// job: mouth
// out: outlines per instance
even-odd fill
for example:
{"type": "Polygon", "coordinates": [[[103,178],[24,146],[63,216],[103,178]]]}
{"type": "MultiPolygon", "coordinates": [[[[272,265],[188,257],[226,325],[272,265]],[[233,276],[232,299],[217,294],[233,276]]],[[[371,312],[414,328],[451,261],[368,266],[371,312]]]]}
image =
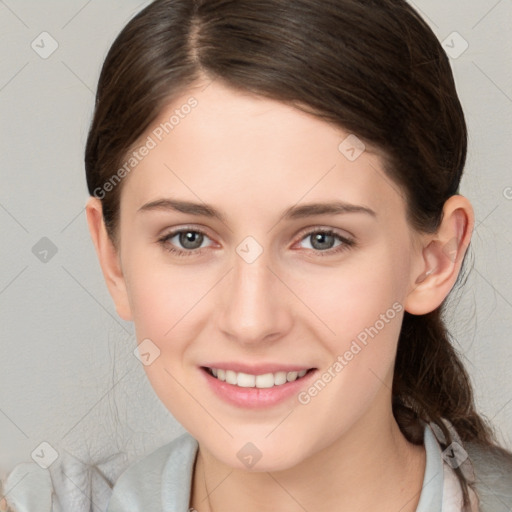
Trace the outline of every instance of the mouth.
{"type": "Polygon", "coordinates": [[[258,370],[252,369],[253,373],[248,373],[248,367],[245,372],[214,366],[201,366],[200,368],[208,386],[218,398],[227,403],[238,408],[251,409],[260,409],[275,406],[293,399],[297,400],[300,391],[309,385],[317,372],[316,368],[293,367],[281,368],[272,365],[272,367],[260,368],[258,370]]]}
{"type": "Polygon", "coordinates": [[[242,388],[252,388],[265,389],[282,386],[290,382],[294,382],[303,378],[309,372],[314,371],[314,368],[299,370],[301,371],[279,371],[271,373],[266,373],[257,375],[218,368],[202,367],[202,369],[218,380],[242,388]]]}

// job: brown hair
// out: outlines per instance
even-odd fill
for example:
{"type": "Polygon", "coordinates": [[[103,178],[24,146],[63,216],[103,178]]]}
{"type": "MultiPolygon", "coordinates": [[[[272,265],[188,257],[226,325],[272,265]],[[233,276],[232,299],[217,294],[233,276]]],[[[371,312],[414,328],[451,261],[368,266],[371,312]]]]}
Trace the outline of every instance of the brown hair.
{"type": "MultiPolygon", "coordinates": [[[[448,59],[432,30],[405,0],[156,0],[130,21],[110,48],[99,79],[95,112],[86,147],[85,161],[89,194],[96,195],[121,165],[126,155],[166,105],[200,78],[222,81],[226,85],[295,106],[350,131],[383,154],[386,172],[405,194],[410,224],[419,231],[433,233],[440,224],[444,202],[457,192],[466,159],[467,128],[448,59]]],[[[398,346],[393,385],[393,412],[402,431],[410,441],[419,444],[423,438],[423,421],[438,424],[450,445],[451,435],[441,418],[449,419],[462,440],[489,446],[496,443],[491,428],[476,411],[469,378],[451,341],[443,319],[444,302],[438,309],[421,317],[405,313],[398,346]]],[[[102,197],[104,220],[112,240],[116,244],[121,183],[102,197]]],[[[462,471],[456,470],[468,505],[468,484],[462,471]]]]}

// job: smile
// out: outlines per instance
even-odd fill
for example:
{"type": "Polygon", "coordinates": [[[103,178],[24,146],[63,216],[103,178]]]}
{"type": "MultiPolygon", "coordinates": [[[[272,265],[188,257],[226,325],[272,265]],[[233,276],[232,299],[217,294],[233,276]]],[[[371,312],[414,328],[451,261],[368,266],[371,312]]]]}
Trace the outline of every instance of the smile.
{"type": "Polygon", "coordinates": [[[273,373],[268,373],[256,375],[217,368],[206,368],[207,372],[214,377],[219,380],[238,387],[245,388],[256,388],[263,389],[281,386],[289,382],[293,382],[305,376],[311,370],[291,371],[280,371],[273,373]]]}

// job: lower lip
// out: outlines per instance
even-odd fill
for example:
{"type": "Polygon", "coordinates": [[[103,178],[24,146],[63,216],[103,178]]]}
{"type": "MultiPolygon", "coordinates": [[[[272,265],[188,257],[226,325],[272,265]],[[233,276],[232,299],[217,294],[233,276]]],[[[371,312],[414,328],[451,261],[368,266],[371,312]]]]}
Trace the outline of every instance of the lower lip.
{"type": "Polygon", "coordinates": [[[213,392],[223,400],[235,406],[254,409],[268,407],[281,403],[293,396],[297,396],[300,391],[305,387],[316,372],[316,370],[311,370],[302,377],[292,382],[270,388],[247,388],[236,386],[220,380],[214,377],[202,367],[201,370],[213,392]]]}

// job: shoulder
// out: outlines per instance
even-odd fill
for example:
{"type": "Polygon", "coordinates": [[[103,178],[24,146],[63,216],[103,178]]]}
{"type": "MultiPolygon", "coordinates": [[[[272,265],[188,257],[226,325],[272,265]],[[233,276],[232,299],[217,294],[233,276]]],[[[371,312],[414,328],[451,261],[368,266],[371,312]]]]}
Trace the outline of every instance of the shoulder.
{"type": "Polygon", "coordinates": [[[189,433],[184,433],[176,439],[152,452],[130,466],[123,472],[115,483],[108,507],[107,512],[138,512],[148,510],[161,510],[163,493],[167,496],[166,502],[177,504],[180,500],[188,503],[190,491],[192,472],[198,445],[196,440],[189,433]]]}
{"type": "Polygon", "coordinates": [[[5,500],[2,504],[13,508],[13,510],[37,510],[43,512],[52,512],[52,500],[53,486],[49,471],[43,469],[35,463],[22,462],[18,464],[9,474],[5,481],[0,483],[1,497],[5,500]]]}
{"type": "Polygon", "coordinates": [[[499,447],[489,447],[474,443],[465,443],[464,447],[466,450],[474,468],[476,489],[480,499],[481,512],[491,511],[494,512],[511,510],[512,506],[512,453],[509,452],[499,447]]]}

